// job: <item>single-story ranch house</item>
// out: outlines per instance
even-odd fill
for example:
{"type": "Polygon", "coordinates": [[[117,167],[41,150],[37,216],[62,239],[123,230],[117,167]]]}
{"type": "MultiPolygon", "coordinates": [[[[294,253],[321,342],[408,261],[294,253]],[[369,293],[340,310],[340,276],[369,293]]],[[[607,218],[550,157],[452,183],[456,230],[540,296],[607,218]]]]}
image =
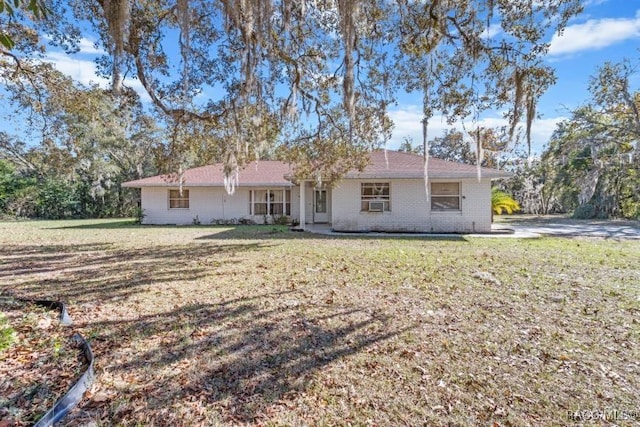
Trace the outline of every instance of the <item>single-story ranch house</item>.
{"type": "Polygon", "coordinates": [[[314,179],[295,181],[291,179],[293,170],[290,164],[278,161],[256,161],[244,167],[239,174],[239,182],[232,196],[224,190],[222,164],[194,168],[184,171],[181,190],[175,178],[168,175],[160,175],[124,183],[124,187],[141,188],[141,205],[144,213],[143,224],[181,224],[226,222],[234,220],[260,223],[269,222],[284,215],[304,229],[306,224],[321,223],[329,224],[334,231],[368,231],[456,233],[491,231],[491,183],[493,179],[509,177],[511,173],[482,167],[479,181],[476,166],[430,158],[428,164],[428,193],[425,188],[423,156],[401,152],[377,150],[371,153],[369,165],[362,171],[350,171],[340,181],[318,187],[314,179]]]}

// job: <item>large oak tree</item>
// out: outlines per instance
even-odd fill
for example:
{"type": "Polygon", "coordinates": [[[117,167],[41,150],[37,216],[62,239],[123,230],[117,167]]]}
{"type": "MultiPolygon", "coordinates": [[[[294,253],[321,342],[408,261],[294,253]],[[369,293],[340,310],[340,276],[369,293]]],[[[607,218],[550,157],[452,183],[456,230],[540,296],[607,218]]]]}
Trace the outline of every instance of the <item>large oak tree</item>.
{"type": "Polygon", "coordinates": [[[41,0],[45,13],[38,19],[25,7],[12,14],[0,14],[0,29],[15,45],[2,47],[2,67],[19,67],[19,61],[37,53],[43,36],[71,50],[88,25],[110,55],[99,60],[101,74],[112,78],[114,94],[122,93],[126,76],[139,79],[156,109],[163,114],[170,132],[169,151],[174,147],[177,160],[190,144],[209,145],[226,161],[230,190],[238,166],[276,142],[289,159],[298,163],[298,173],[327,180],[338,176],[351,167],[364,165],[362,153],[389,137],[392,125],[385,111],[396,102],[398,92],[421,92],[424,96],[424,129],[433,113],[440,112],[451,120],[477,120],[485,110],[503,109],[511,125],[511,135],[516,124],[523,120],[528,136],[537,98],[554,80],[553,71],[542,62],[552,34],[560,30],[581,9],[580,0],[395,0],[175,0],[73,0],[67,3],[54,0],[41,0]]]}

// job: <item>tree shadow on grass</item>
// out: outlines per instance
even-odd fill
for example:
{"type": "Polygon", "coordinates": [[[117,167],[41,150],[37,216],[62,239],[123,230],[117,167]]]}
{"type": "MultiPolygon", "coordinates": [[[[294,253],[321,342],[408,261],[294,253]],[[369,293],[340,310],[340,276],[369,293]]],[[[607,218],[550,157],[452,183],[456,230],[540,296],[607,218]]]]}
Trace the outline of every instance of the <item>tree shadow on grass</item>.
{"type": "Polygon", "coordinates": [[[35,297],[49,299],[78,302],[127,298],[136,293],[139,288],[166,282],[177,283],[196,280],[210,274],[221,262],[240,262],[242,252],[261,250],[271,246],[267,243],[255,242],[241,243],[158,246],[130,249],[115,248],[110,244],[60,245],[37,246],[31,245],[6,245],[0,248],[0,290],[29,298],[35,297]]]}
{"type": "Polygon", "coordinates": [[[242,226],[223,227],[217,232],[198,237],[194,240],[224,241],[225,240],[328,240],[376,240],[380,239],[398,241],[445,241],[468,242],[464,234],[457,235],[446,233],[439,234],[435,233],[428,234],[424,233],[365,232],[347,232],[328,234],[308,232],[296,232],[282,227],[272,226],[242,226]]]}
{"type": "Polygon", "coordinates": [[[203,233],[212,232],[196,238],[196,240],[299,240],[309,239],[320,240],[343,239],[378,239],[401,240],[455,241],[466,242],[465,234],[439,233],[384,232],[344,232],[332,234],[293,231],[289,226],[273,224],[267,225],[143,225],[137,224],[132,220],[122,220],[109,222],[99,221],[94,223],[62,226],[49,228],[54,230],[63,229],[93,229],[97,230],[106,229],[138,229],[142,230],[159,229],[186,229],[202,231],[203,233]]]}
{"type": "Polygon", "coordinates": [[[111,396],[110,402],[92,402],[88,406],[94,417],[116,423],[138,422],[159,424],[206,422],[205,418],[180,419],[178,413],[194,402],[207,408],[224,422],[243,424],[257,422],[276,405],[296,394],[304,392],[316,373],[329,365],[416,327],[416,325],[392,326],[387,317],[374,315],[365,307],[307,303],[291,303],[287,298],[299,297],[295,291],[279,291],[223,301],[217,304],[190,304],[173,311],[142,317],[134,321],[87,322],[87,327],[105,332],[96,346],[99,357],[104,357],[103,368],[124,377],[131,375],[141,382],[136,389],[114,390],[105,385],[104,393],[111,396]],[[126,359],[109,360],[109,354],[113,352],[130,354],[126,359]],[[176,420],[166,413],[175,412],[176,420]]]}
{"type": "Polygon", "coordinates": [[[98,230],[105,229],[136,228],[138,228],[141,226],[136,220],[132,219],[124,219],[120,220],[96,220],[96,222],[90,222],[84,223],[85,222],[91,220],[81,220],[83,223],[56,227],[48,227],[48,229],[54,230],[77,229],[94,229],[98,230]]]}

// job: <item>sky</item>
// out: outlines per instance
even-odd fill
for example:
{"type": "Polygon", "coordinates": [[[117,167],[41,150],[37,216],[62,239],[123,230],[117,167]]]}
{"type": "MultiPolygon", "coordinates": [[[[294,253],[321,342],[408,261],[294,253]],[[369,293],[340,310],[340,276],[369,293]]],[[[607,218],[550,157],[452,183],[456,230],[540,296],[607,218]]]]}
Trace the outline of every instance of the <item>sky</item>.
{"type": "MultiPolygon", "coordinates": [[[[561,36],[553,35],[546,62],[556,70],[557,83],[540,98],[537,110],[542,117],[535,121],[532,128],[533,151],[539,153],[548,141],[557,123],[569,117],[571,110],[586,102],[589,98],[588,89],[589,78],[596,73],[598,67],[608,61],[619,62],[625,57],[640,62],[640,0],[584,0],[584,12],[571,20],[561,36]]],[[[418,144],[422,142],[422,94],[398,94],[397,106],[391,107],[389,113],[395,124],[392,137],[387,143],[387,148],[395,149],[407,138],[418,144]]],[[[94,58],[104,53],[95,48],[91,40],[83,39],[79,52],[71,57],[63,53],[50,52],[47,57],[58,69],[84,84],[98,82],[106,86],[108,82],[96,76],[94,58]]],[[[431,118],[428,133],[430,139],[443,134],[450,126],[439,115],[431,118]]],[[[506,125],[501,113],[496,112],[485,115],[478,125],[488,127],[497,127],[506,125]]],[[[142,95],[143,102],[150,100],[137,80],[128,79],[124,82],[142,95]]],[[[14,120],[12,124],[0,123],[0,128],[12,133],[23,133],[14,120]]],[[[640,88],[640,75],[638,75],[632,87],[640,88]]]]}

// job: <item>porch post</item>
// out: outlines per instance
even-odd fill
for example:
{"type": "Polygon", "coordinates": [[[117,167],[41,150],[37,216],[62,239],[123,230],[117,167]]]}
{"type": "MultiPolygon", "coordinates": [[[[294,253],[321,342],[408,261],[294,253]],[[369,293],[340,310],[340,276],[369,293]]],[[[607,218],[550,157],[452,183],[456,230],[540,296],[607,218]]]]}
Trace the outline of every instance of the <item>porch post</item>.
{"type": "Polygon", "coordinates": [[[299,185],[300,189],[299,204],[300,202],[299,209],[300,216],[299,221],[299,228],[303,230],[305,229],[305,222],[306,214],[305,209],[306,203],[305,198],[306,194],[306,190],[305,181],[300,180],[299,185]]]}

